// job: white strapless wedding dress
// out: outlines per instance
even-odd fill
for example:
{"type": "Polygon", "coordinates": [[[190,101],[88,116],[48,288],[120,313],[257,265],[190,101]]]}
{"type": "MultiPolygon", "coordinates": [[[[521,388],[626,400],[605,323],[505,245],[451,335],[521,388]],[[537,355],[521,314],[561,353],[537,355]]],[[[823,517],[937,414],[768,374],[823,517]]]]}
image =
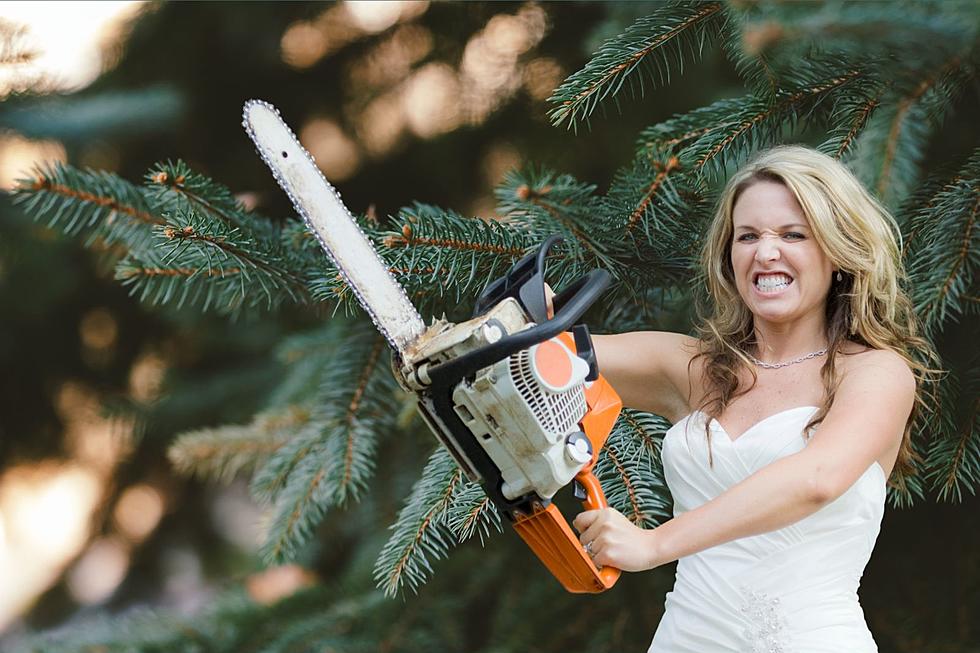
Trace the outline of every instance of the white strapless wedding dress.
{"type": "MultiPolygon", "coordinates": [[[[806,518],[778,530],[725,543],[678,560],[674,589],[666,594],[666,610],[647,653],[777,652],[782,653],[874,653],[878,649],[866,624],[856,591],[876,540],[884,510],[886,477],[876,461],[841,497],[806,518]]],[[[662,451],[665,478],[673,497],[675,516],[703,504],[771,462],[805,448],[802,429],[818,408],[807,406],[785,410],[763,419],[733,441],[715,419],[710,422],[713,468],[709,468],[704,414],[698,411],[678,421],[664,436],[662,451]]]]}

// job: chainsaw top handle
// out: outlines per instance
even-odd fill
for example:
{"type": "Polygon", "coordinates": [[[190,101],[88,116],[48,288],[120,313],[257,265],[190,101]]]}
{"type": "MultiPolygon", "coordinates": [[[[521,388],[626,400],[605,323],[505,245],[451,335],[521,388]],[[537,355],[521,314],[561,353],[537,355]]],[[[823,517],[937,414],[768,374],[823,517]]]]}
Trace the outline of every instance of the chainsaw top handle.
{"type": "Polygon", "coordinates": [[[545,257],[552,248],[563,240],[562,236],[556,234],[547,238],[535,251],[528,254],[512,265],[506,274],[487,285],[476,301],[472,317],[476,317],[485,313],[507,297],[515,297],[532,321],[539,324],[547,320],[547,310],[544,286],[545,257]]]}
{"type": "Polygon", "coordinates": [[[453,383],[524,349],[552,338],[572,328],[575,323],[601,295],[611,282],[609,273],[601,269],[594,270],[578,279],[553,298],[554,317],[548,320],[544,286],[544,260],[549,249],[562,240],[560,235],[551,235],[538,249],[515,263],[505,276],[492,282],[479,297],[474,314],[479,316],[507,297],[517,298],[536,326],[503,337],[496,342],[430,368],[427,373],[433,383],[453,383]]]}

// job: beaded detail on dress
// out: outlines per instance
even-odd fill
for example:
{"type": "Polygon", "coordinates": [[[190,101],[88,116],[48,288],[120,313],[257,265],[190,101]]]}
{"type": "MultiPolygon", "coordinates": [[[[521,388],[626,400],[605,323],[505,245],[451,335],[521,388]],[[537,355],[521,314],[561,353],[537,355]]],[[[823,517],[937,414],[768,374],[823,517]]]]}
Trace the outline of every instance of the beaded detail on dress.
{"type": "Polygon", "coordinates": [[[743,586],[740,591],[744,599],[740,609],[748,624],[743,633],[750,646],[749,653],[787,653],[784,637],[785,620],[782,615],[779,598],[770,596],[765,593],[755,592],[743,586]]]}

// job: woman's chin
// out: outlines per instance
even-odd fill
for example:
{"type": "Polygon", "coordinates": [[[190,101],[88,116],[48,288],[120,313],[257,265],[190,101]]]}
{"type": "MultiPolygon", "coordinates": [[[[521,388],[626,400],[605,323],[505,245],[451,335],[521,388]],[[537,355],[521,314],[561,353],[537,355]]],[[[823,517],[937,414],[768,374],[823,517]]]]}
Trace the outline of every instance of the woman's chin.
{"type": "Polygon", "coordinates": [[[782,301],[769,300],[767,301],[754,301],[746,303],[749,310],[755,318],[770,322],[785,322],[790,321],[798,317],[797,307],[790,302],[782,301]]]}

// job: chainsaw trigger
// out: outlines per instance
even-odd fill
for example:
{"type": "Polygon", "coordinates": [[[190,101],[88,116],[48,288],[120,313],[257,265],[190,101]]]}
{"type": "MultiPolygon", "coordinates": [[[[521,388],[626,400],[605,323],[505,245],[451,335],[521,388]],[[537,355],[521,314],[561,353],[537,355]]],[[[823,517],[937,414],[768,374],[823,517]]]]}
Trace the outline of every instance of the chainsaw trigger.
{"type": "Polygon", "coordinates": [[[585,487],[577,480],[573,480],[573,495],[577,500],[584,501],[587,497],[587,493],[585,487]]]}

